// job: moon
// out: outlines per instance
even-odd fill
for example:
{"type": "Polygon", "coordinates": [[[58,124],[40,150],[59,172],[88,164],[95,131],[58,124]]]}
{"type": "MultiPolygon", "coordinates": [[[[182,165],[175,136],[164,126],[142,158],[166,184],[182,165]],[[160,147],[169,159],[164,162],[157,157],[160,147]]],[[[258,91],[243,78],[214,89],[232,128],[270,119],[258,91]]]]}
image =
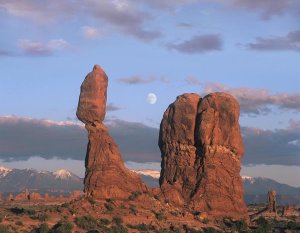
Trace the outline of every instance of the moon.
{"type": "Polygon", "coordinates": [[[150,104],[155,104],[157,100],[157,96],[153,93],[149,93],[147,96],[147,102],[150,104]]]}

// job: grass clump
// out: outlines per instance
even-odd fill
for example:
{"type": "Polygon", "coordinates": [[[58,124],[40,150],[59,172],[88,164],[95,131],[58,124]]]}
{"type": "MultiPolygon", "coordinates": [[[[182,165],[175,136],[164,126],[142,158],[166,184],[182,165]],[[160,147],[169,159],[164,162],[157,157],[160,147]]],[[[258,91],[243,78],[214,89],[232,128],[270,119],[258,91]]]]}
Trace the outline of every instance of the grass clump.
{"type": "Polygon", "coordinates": [[[92,216],[89,215],[85,216],[77,217],[75,220],[76,225],[81,228],[85,230],[92,230],[96,228],[98,224],[98,221],[92,216]]]}

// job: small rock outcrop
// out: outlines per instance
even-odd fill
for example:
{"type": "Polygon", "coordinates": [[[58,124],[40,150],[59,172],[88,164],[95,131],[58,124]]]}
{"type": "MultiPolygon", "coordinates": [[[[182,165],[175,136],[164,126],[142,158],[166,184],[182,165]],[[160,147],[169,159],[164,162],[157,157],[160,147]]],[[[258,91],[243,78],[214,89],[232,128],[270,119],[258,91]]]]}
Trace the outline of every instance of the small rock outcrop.
{"type": "Polygon", "coordinates": [[[177,97],[176,101],[169,106],[165,112],[160,126],[159,145],[162,156],[162,169],[160,179],[160,184],[163,195],[167,201],[182,206],[187,206],[193,210],[206,213],[209,217],[218,218],[227,217],[231,217],[235,219],[249,219],[246,206],[243,197],[243,189],[242,180],[240,174],[240,161],[244,151],[238,120],[239,120],[239,104],[231,95],[224,93],[215,93],[207,95],[203,98],[195,94],[185,94],[177,97]]]}
{"type": "Polygon", "coordinates": [[[267,211],[271,213],[275,213],[275,214],[277,213],[276,204],[276,191],[274,190],[270,190],[272,191],[268,191],[267,209],[267,211]]]}
{"type": "Polygon", "coordinates": [[[100,199],[104,198],[127,198],[132,192],[137,191],[143,192],[148,189],[137,175],[126,168],[120,154],[118,147],[110,135],[107,128],[103,122],[106,112],[106,106],[108,79],[107,76],[100,66],[95,65],[92,72],[87,75],[81,86],[81,89],[76,116],[84,123],[88,133],[88,143],[85,163],[86,171],[84,181],[84,189],[85,195],[100,199]]]}

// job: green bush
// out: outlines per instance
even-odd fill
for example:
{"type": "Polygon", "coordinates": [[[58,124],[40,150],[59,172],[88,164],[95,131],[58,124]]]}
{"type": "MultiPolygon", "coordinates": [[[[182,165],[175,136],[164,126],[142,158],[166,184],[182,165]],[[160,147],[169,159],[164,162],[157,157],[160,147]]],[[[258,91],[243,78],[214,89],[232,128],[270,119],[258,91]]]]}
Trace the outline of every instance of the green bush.
{"type": "Polygon", "coordinates": [[[146,232],[155,230],[156,228],[152,225],[151,224],[149,225],[143,223],[141,224],[136,225],[128,224],[127,227],[129,228],[139,230],[141,232],[146,232]]]}
{"type": "Polygon", "coordinates": [[[1,212],[0,215],[0,224],[5,218],[5,217],[1,212]]]}
{"type": "Polygon", "coordinates": [[[99,224],[102,225],[106,226],[110,224],[110,220],[103,218],[99,220],[99,224]]]}
{"type": "Polygon", "coordinates": [[[23,222],[19,221],[16,221],[15,224],[19,226],[23,226],[23,222]]]}
{"type": "Polygon", "coordinates": [[[10,233],[10,231],[8,227],[4,225],[1,225],[0,223],[0,233],[10,233]]]}
{"type": "Polygon", "coordinates": [[[287,223],[287,228],[293,230],[300,230],[300,223],[290,221],[290,222],[287,223]]]}
{"type": "Polygon", "coordinates": [[[265,218],[261,216],[261,217],[258,218],[256,222],[257,226],[258,225],[257,229],[255,229],[255,233],[267,233],[271,231],[272,230],[272,226],[265,218]]]}
{"type": "Polygon", "coordinates": [[[155,216],[157,220],[162,221],[165,217],[163,212],[161,211],[159,212],[154,212],[155,216]]]}
{"type": "Polygon", "coordinates": [[[106,231],[108,233],[128,233],[127,227],[126,229],[124,226],[120,225],[118,226],[113,226],[106,231]]]}
{"type": "Polygon", "coordinates": [[[91,230],[97,227],[98,223],[98,222],[93,216],[87,215],[88,216],[77,217],[75,220],[76,225],[81,228],[85,230],[91,230]]]}
{"type": "Polygon", "coordinates": [[[137,211],[135,207],[136,206],[130,205],[129,209],[130,213],[136,215],[137,213],[137,211]]]}
{"type": "Polygon", "coordinates": [[[73,224],[66,220],[62,220],[64,221],[59,221],[58,223],[53,226],[53,228],[48,232],[51,233],[72,233],[73,225],[73,224]]]}
{"type": "Polygon", "coordinates": [[[123,221],[122,218],[118,217],[113,217],[112,222],[114,224],[118,226],[122,225],[123,221]]]}
{"type": "Polygon", "coordinates": [[[49,231],[49,227],[47,223],[42,223],[39,228],[38,231],[38,233],[48,233],[49,231]]]}
{"type": "Polygon", "coordinates": [[[96,203],[94,199],[91,197],[89,197],[88,200],[90,204],[94,205],[96,203]]]}
{"type": "Polygon", "coordinates": [[[137,191],[133,192],[131,194],[128,198],[128,199],[132,201],[136,199],[136,198],[142,194],[141,192],[137,191]]]}
{"type": "Polygon", "coordinates": [[[113,205],[110,203],[105,203],[105,205],[104,205],[108,212],[112,212],[114,209],[113,205]]]}
{"type": "Polygon", "coordinates": [[[239,232],[246,231],[248,228],[248,226],[245,220],[239,220],[241,221],[237,221],[233,222],[232,230],[238,231],[239,232]]]}

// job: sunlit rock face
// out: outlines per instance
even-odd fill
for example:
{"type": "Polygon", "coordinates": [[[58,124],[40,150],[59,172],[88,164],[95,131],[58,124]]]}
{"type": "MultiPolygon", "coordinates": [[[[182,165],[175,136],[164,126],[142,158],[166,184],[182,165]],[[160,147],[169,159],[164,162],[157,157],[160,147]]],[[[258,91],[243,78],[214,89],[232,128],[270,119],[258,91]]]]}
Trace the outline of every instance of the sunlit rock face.
{"type": "Polygon", "coordinates": [[[100,66],[95,65],[92,72],[87,75],[82,84],[80,94],[76,116],[84,123],[88,133],[88,143],[85,163],[86,171],[84,181],[84,191],[87,197],[88,196],[101,199],[114,198],[126,199],[132,192],[137,191],[143,192],[148,189],[138,176],[137,174],[128,170],[125,166],[117,145],[109,134],[108,130],[103,122],[106,112],[106,105],[108,81],[108,77],[100,66]]]}
{"type": "Polygon", "coordinates": [[[186,206],[193,210],[206,213],[209,217],[216,218],[231,217],[235,219],[248,219],[246,204],[243,199],[243,191],[242,180],[240,174],[240,161],[244,151],[238,120],[240,110],[238,102],[230,95],[225,93],[213,93],[202,98],[195,94],[184,94],[178,97],[167,109],[164,114],[160,127],[159,145],[161,150],[162,158],[162,169],[160,179],[160,186],[165,199],[167,201],[180,206],[186,206]]]}

